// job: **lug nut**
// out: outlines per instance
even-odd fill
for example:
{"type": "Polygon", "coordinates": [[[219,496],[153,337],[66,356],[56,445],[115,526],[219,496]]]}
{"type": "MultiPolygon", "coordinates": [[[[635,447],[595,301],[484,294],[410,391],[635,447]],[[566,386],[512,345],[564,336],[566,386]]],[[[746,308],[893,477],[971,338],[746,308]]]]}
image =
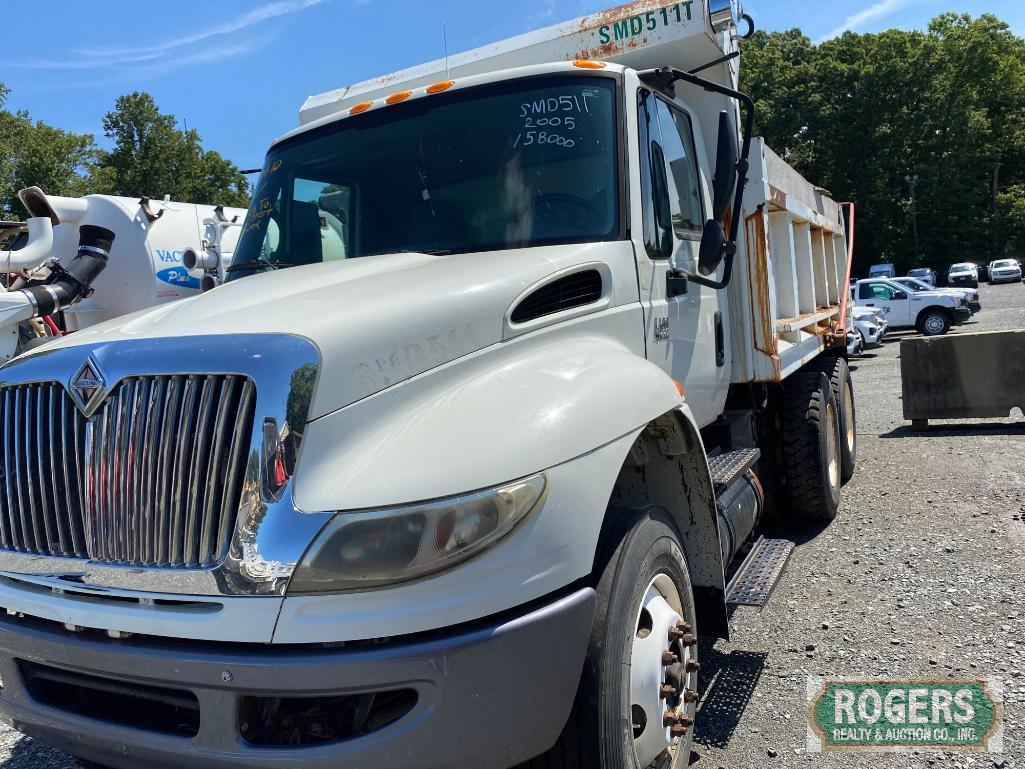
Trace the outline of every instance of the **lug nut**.
{"type": "Polygon", "coordinates": [[[700,665],[697,661],[693,660],[688,660],[686,664],[686,672],[696,672],[700,669],[700,665]]]}
{"type": "Polygon", "coordinates": [[[693,634],[689,633],[684,633],[681,639],[682,643],[687,646],[691,646],[695,644],[697,640],[693,634]]]}
{"type": "Polygon", "coordinates": [[[668,636],[670,643],[675,642],[683,638],[684,634],[684,631],[676,627],[671,627],[668,631],[668,636]]]}
{"type": "Polygon", "coordinates": [[[684,715],[677,717],[676,721],[679,725],[685,728],[689,728],[694,724],[694,719],[689,716],[684,715]]]}
{"type": "Polygon", "coordinates": [[[686,633],[692,631],[692,626],[688,623],[683,620],[679,620],[676,625],[678,629],[686,633]]]}
{"type": "Polygon", "coordinates": [[[697,692],[690,689],[686,689],[683,694],[683,698],[684,702],[689,703],[697,702],[699,698],[697,692]]]}
{"type": "Polygon", "coordinates": [[[671,652],[663,650],[661,658],[662,665],[667,666],[672,665],[677,663],[679,659],[677,655],[671,652]]]}
{"type": "Polygon", "coordinates": [[[670,733],[673,738],[681,737],[685,735],[688,728],[678,723],[671,726],[670,733]]]}
{"type": "Polygon", "coordinates": [[[673,711],[667,711],[663,717],[663,726],[668,727],[673,725],[677,723],[678,718],[673,711]]]}
{"type": "Polygon", "coordinates": [[[675,687],[668,683],[664,683],[660,689],[660,699],[667,699],[676,695],[677,691],[675,687]]]}

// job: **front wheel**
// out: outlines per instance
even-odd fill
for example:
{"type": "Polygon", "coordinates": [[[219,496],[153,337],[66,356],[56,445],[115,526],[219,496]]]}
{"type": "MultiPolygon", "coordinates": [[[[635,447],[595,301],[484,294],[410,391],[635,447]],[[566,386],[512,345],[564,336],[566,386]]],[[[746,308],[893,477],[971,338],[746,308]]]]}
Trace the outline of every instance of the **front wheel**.
{"type": "Polygon", "coordinates": [[[929,310],[918,320],[918,329],[920,333],[926,336],[936,336],[946,334],[949,330],[951,326],[951,318],[945,313],[938,310],[929,310]]]}
{"type": "Polygon", "coordinates": [[[647,769],[662,766],[671,755],[674,767],[685,767],[689,761],[698,692],[697,632],[693,591],[682,544],[667,512],[656,506],[619,511],[614,536],[610,537],[596,572],[596,614],[574,711],[558,744],[549,753],[527,765],[531,769],[647,769]]]}

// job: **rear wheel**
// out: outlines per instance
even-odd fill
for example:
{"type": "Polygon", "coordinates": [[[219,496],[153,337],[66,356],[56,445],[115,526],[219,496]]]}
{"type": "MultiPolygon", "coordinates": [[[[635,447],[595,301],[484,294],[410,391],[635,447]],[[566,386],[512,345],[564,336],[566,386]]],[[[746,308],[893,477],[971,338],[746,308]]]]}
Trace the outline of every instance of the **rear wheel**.
{"type": "Polygon", "coordinates": [[[642,509],[623,509],[617,520],[616,530],[596,571],[596,614],[574,711],[557,745],[548,753],[524,766],[534,769],[642,769],[661,767],[671,754],[674,766],[687,766],[692,745],[698,675],[695,606],[688,568],[679,537],[667,512],[655,505],[642,509]]]}
{"type": "Polygon", "coordinates": [[[841,469],[839,425],[837,407],[828,378],[817,370],[793,375],[785,384],[783,415],[782,448],[786,495],[791,514],[800,519],[826,522],[835,518],[840,499],[841,469]]]}
{"type": "Polygon", "coordinates": [[[818,368],[829,380],[834,400],[837,406],[839,427],[841,470],[841,483],[847,483],[855,473],[857,449],[856,424],[856,411],[853,393],[853,386],[847,361],[838,355],[823,358],[818,368]]]}
{"type": "Polygon", "coordinates": [[[918,320],[918,331],[925,336],[936,336],[946,334],[949,330],[951,326],[951,320],[948,314],[940,310],[927,310],[918,320]]]}

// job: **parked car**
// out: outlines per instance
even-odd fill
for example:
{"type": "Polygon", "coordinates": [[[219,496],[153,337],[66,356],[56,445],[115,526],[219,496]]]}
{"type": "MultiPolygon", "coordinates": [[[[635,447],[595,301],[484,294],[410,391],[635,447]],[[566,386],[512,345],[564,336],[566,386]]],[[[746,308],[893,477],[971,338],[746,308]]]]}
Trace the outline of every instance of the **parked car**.
{"type": "Polygon", "coordinates": [[[875,308],[855,306],[851,308],[854,327],[862,342],[864,349],[881,345],[889,326],[885,313],[875,308]]]}
{"type": "Polygon", "coordinates": [[[933,291],[912,292],[904,286],[891,280],[875,278],[859,280],[855,290],[855,305],[884,309],[890,328],[914,328],[924,335],[931,336],[946,334],[953,325],[959,325],[971,318],[971,312],[964,297],[933,291]]]}
{"type": "Polygon", "coordinates": [[[947,273],[947,282],[949,287],[966,286],[973,288],[977,288],[979,283],[979,267],[973,263],[957,263],[950,266],[947,273]]]}
{"type": "Polygon", "coordinates": [[[927,292],[931,291],[964,297],[970,310],[973,314],[979,312],[982,308],[977,289],[969,288],[937,288],[919,279],[911,277],[897,278],[893,281],[906,287],[913,292],[927,292]]]}
{"type": "Polygon", "coordinates": [[[1008,282],[1020,282],[1022,279],[1022,266],[1014,259],[1002,259],[991,262],[989,267],[990,281],[993,284],[1008,282]]]}
{"type": "Polygon", "coordinates": [[[934,287],[937,285],[937,275],[935,271],[930,268],[916,268],[909,270],[907,277],[916,278],[934,287]]]}
{"type": "Polygon", "coordinates": [[[848,356],[856,356],[861,355],[864,351],[864,344],[862,340],[862,336],[856,330],[848,329],[846,336],[847,342],[847,350],[848,356]]]}
{"type": "Polygon", "coordinates": [[[882,263],[871,265],[869,269],[869,278],[880,277],[887,278],[891,278],[896,276],[895,266],[891,263],[882,263]]]}

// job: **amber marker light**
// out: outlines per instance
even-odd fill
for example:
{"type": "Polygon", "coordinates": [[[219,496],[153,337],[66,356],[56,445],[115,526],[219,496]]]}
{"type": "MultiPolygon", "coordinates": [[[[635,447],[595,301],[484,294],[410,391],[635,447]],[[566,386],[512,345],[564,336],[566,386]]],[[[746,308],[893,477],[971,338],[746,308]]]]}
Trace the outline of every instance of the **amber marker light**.
{"type": "Polygon", "coordinates": [[[349,111],[349,115],[354,115],[359,114],[368,110],[373,106],[372,102],[362,102],[353,106],[349,111]]]}
{"type": "Polygon", "coordinates": [[[412,94],[408,91],[403,91],[392,94],[386,98],[386,104],[392,105],[403,101],[409,98],[412,94]]]}
{"type": "Polygon", "coordinates": [[[606,65],[602,62],[590,60],[573,60],[573,66],[584,69],[604,69],[606,65]]]}
{"type": "Polygon", "coordinates": [[[442,81],[430,85],[425,88],[426,94],[434,94],[442,92],[454,86],[454,81],[450,80],[442,81]]]}

